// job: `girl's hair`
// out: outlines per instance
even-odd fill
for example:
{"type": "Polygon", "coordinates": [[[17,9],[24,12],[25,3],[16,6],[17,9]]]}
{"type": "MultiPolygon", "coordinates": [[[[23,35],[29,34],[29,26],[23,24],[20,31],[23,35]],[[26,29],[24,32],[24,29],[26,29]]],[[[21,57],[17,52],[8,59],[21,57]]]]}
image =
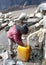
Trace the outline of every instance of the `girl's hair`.
{"type": "Polygon", "coordinates": [[[28,27],[25,25],[23,25],[22,28],[22,30],[21,30],[23,34],[27,34],[28,32],[28,27]]]}

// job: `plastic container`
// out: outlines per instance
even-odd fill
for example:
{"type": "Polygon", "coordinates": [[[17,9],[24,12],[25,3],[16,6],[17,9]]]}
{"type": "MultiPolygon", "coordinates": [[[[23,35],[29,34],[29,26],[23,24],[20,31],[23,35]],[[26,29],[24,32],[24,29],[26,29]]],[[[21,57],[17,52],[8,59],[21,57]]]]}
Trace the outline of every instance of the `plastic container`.
{"type": "Polygon", "coordinates": [[[19,45],[18,46],[18,50],[17,48],[18,52],[17,55],[18,59],[24,61],[28,61],[28,60],[30,56],[30,46],[24,47],[23,47],[19,45]]]}

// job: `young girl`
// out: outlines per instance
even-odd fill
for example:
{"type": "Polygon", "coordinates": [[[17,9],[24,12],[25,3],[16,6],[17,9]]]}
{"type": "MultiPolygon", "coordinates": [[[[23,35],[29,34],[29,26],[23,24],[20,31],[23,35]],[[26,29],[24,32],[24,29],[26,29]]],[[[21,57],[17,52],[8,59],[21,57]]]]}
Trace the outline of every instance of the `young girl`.
{"type": "Polygon", "coordinates": [[[9,51],[12,52],[13,52],[13,41],[16,45],[16,43],[22,46],[24,46],[24,43],[23,43],[21,38],[22,34],[27,34],[28,32],[28,28],[25,26],[27,25],[21,26],[21,21],[20,20],[16,22],[16,25],[12,26],[7,33],[7,35],[9,43],[9,51]]]}

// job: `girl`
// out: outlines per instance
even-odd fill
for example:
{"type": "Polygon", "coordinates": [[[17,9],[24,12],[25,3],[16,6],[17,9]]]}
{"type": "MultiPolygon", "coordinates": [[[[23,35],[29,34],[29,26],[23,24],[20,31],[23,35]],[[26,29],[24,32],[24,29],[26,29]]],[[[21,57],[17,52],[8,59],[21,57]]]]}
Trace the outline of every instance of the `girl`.
{"type": "Polygon", "coordinates": [[[28,29],[26,25],[21,26],[23,25],[21,25],[21,20],[20,20],[16,22],[16,25],[12,26],[7,33],[7,35],[9,43],[9,49],[10,53],[13,52],[13,41],[16,45],[16,43],[22,46],[24,46],[24,43],[23,43],[21,38],[22,34],[27,34],[28,33],[28,29]]]}

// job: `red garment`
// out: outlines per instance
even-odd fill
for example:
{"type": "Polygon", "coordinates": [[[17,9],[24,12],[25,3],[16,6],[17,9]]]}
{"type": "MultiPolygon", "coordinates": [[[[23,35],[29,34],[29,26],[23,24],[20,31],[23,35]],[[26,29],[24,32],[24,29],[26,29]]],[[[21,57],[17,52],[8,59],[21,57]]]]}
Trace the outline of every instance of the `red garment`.
{"type": "Polygon", "coordinates": [[[20,29],[19,31],[17,30],[16,29],[16,25],[12,26],[14,27],[11,27],[7,33],[7,37],[12,40],[16,43],[20,45],[24,45],[23,44],[21,37],[22,33],[21,35],[20,29]]]}

